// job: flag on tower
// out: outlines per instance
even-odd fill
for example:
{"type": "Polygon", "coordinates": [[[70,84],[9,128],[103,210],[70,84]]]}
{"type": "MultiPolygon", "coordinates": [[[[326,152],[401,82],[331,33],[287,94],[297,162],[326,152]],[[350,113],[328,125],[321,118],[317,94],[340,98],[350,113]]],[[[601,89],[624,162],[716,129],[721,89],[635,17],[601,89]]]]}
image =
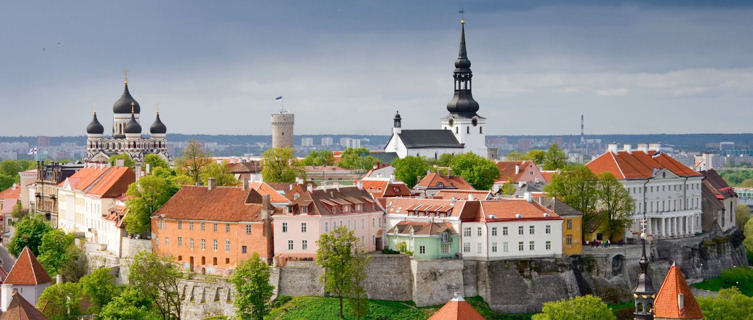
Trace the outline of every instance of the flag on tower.
{"type": "Polygon", "coordinates": [[[279,96],[275,98],[275,101],[282,101],[283,99],[283,97],[281,96],[279,96]]]}
{"type": "Polygon", "coordinates": [[[36,154],[38,152],[38,148],[39,147],[35,146],[33,147],[29,150],[27,154],[30,155],[36,154]]]}

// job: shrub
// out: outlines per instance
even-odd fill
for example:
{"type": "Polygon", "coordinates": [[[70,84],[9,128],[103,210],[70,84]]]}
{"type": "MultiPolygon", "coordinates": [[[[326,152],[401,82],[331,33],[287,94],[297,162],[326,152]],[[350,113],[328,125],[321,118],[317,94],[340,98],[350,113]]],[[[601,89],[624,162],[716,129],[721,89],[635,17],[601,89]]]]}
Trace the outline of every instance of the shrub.
{"type": "Polygon", "coordinates": [[[401,252],[394,250],[393,250],[389,248],[384,248],[382,251],[382,253],[387,254],[398,254],[401,252]]]}
{"type": "Polygon", "coordinates": [[[290,301],[292,300],[292,297],[291,296],[281,295],[274,300],[273,304],[273,308],[278,308],[290,301]]]}

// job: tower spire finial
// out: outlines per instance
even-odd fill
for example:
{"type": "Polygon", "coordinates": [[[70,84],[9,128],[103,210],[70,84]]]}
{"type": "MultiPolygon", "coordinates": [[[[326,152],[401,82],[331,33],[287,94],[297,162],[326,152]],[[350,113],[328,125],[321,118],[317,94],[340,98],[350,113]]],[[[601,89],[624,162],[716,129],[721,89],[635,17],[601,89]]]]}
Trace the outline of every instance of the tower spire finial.
{"type": "Polygon", "coordinates": [[[131,102],[131,110],[132,116],[135,112],[135,103],[133,102],[131,102]]]}
{"type": "Polygon", "coordinates": [[[156,105],[156,112],[159,116],[159,108],[160,102],[157,102],[156,105]]]}
{"type": "Polygon", "coordinates": [[[93,105],[93,112],[96,116],[96,102],[94,102],[93,105]]]}
{"type": "Polygon", "coordinates": [[[128,69],[124,69],[124,79],[125,77],[124,84],[126,84],[127,86],[128,82],[128,69]]]}

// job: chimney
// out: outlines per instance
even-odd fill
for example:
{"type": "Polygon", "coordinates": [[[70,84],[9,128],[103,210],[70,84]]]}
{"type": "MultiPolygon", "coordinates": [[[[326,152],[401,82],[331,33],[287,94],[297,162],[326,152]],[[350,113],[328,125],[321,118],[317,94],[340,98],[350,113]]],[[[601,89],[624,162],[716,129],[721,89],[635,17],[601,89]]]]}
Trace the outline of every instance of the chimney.
{"type": "Polygon", "coordinates": [[[63,283],[63,279],[61,274],[57,274],[55,277],[56,281],[56,284],[61,284],[63,283]]]}
{"type": "Polygon", "coordinates": [[[623,150],[629,154],[633,153],[632,152],[632,148],[630,144],[624,144],[623,146],[623,150]]]}
{"type": "Polygon", "coordinates": [[[312,192],[313,190],[313,184],[308,184],[307,187],[307,192],[312,192]]]}
{"type": "Polygon", "coordinates": [[[207,179],[207,186],[208,190],[212,190],[215,189],[216,185],[216,179],[212,177],[211,177],[207,179]]]}
{"type": "Polygon", "coordinates": [[[474,198],[472,194],[468,194],[468,200],[470,201],[474,200],[474,198]]]}
{"type": "Polygon", "coordinates": [[[244,177],[242,181],[242,190],[248,190],[249,186],[249,179],[246,177],[244,177]]]}
{"type": "Polygon", "coordinates": [[[363,181],[359,180],[358,182],[357,180],[357,186],[359,190],[363,190],[363,181]]]}
{"type": "Polygon", "coordinates": [[[267,253],[267,264],[271,263],[274,255],[274,241],[273,237],[271,217],[270,208],[270,195],[266,194],[262,196],[262,208],[261,212],[263,224],[263,235],[266,239],[267,253]]]}
{"type": "Polygon", "coordinates": [[[515,166],[515,172],[516,176],[518,173],[519,175],[520,167],[517,163],[515,166]]]}
{"type": "Polygon", "coordinates": [[[453,206],[454,206],[456,200],[454,196],[452,196],[450,200],[450,205],[453,206]]]}
{"type": "Polygon", "coordinates": [[[147,163],[146,166],[146,173],[149,174],[151,173],[151,169],[150,171],[151,168],[149,163],[147,163]]]}
{"type": "Polygon", "coordinates": [[[524,198],[527,202],[531,203],[532,201],[532,197],[530,192],[525,192],[524,194],[524,198]]]}
{"type": "Polygon", "coordinates": [[[661,147],[661,144],[659,143],[651,143],[650,145],[649,143],[648,150],[651,151],[659,151],[661,147]]]}
{"type": "Polygon", "coordinates": [[[648,145],[646,144],[637,144],[637,150],[645,152],[648,152],[648,145]]]}
{"type": "Polygon", "coordinates": [[[448,174],[449,178],[452,178],[453,177],[453,173],[452,168],[449,168],[448,166],[447,171],[448,169],[448,174]]]}
{"type": "Polygon", "coordinates": [[[608,144],[607,152],[613,153],[617,153],[617,144],[613,143],[609,143],[611,144],[608,144]]]}
{"type": "Polygon", "coordinates": [[[116,167],[123,167],[124,165],[124,159],[116,159],[116,167]]]}

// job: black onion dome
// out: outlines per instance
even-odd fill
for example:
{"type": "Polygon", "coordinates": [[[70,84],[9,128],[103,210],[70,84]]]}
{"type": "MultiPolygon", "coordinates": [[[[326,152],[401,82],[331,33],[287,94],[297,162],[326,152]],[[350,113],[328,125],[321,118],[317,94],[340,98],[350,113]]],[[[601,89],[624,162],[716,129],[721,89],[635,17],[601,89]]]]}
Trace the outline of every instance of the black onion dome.
{"type": "Polygon", "coordinates": [[[165,134],[167,130],[165,125],[162,122],[159,116],[159,113],[157,113],[157,116],[150,128],[150,132],[153,134],[165,134]]]}
{"type": "Polygon", "coordinates": [[[113,112],[116,114],[126,114],[132,112],[132,102],[133,104],[133,112],[140,113],[140,106],[138,102],[132,97],[128,89],[128,86],[126,82],[125,86],[124,91],[120,98],[114,103],[113,108],[113,112]]]}
{"type": "Polygon", "coordinates": [[[104,129],[103,125],[98,121],[95,111],[93,118],[93,120],[88,124],[87,129],[87,133],[90,134],[102,134],[104,133],[104,129]]]}
{"type": "Polygon", "coordinates": [[[396,112],[394,119],[395,121],[399,121],[401,120],[401,116],[400,116],[399,112],[400,111],[396,112]]]}
{"type": "Polygon", "coordinates": [[[136,120],[134,116],[134,114],[132,114],[132,116],[128,123],[126,124],[125,129],[125,133],[128,134],[140,134],[142,130],[141,126],[140,125],[136,120]]]}

